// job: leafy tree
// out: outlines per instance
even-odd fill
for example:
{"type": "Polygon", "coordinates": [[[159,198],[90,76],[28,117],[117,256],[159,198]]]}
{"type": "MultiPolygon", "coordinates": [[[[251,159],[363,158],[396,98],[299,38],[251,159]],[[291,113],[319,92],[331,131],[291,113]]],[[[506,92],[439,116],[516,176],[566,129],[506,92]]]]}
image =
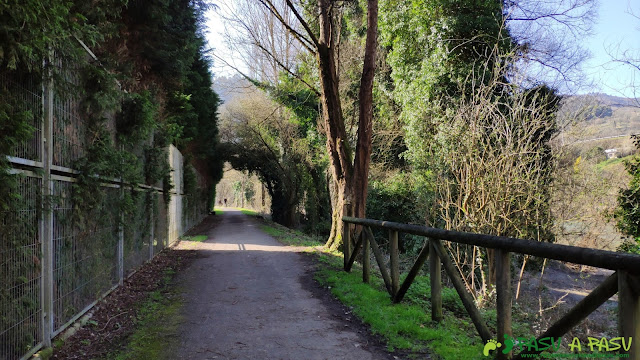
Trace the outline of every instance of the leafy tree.
{"type": "MultiPolygon", "coordinates": [[[[388,58],[395,87],[392,94],[402,109],[400,116],[405,125],[407,150],[404,154],[412,167],[412,176],[420,188],[435,193],[422,195],[431,201],[437,211],[423,214],[430,224],[445,228],[545,240],[553,239],[550,229],[549,193],[548,188],[554,167],[548,142],[555,132],[555,113],[559,99],[553,89],[524,82],[519,65],[527,52],[510,35],[503,16],[503,4],[499,1],[476,2],[453,0],[416,0],[400,4],[390,1],[383,2],[381,14],[381,37],[389,52],[388,58]]],[[[475,249],[468,249],[469,260],[463,259],[460,265],[475,268],[475,249]]],[[[488,259],[489,283],[493,283],[493,250],[486,253],[488,259]]]]}
{"type": "MultiPolygon", "coordinates": [[[[627,189],[620,190],[618,198],[618,208],[615,212],[614,215],[617,220],[617,226],[624,234],[631,237],[621,245],[619,250],[633,253],[640,254],[640,156],[635,155],[633,159],[626,162],[625,165],[628,172],[632,177],[627,189]]],[[[636,147],[640,149],[640,139],[635,134],[633,137],[636,147]]]]}

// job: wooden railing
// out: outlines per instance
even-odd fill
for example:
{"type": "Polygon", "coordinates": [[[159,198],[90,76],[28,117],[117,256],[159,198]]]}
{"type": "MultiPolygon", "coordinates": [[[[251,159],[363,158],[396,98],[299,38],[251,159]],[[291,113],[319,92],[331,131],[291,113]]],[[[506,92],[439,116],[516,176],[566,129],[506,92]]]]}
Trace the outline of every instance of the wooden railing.
{"type": "MultiPolygon", "coordinates": [[[[363,282],[369,282],[370,275],[369,251],[372,250],[386,287],[394,303],[401,301],[428,257],[431,287],[432,321],[442,321],[441,265],[449,277],[476,329],[483,342],[493,339],[500,341],[505,334],[513,337],[511,326],[512,294],[511,287],[511,252],[612,270],[616,271],[537,338],[561,337],[618,292],[618,311],[619,336],[633,339],[629,353],[629,359],[640,359],[640,256],[622,253],[540,242],[500,236],[452,231],[415,225],[344,216],[343,220],[344,270],[349,272],[361,248],[363,253],[363,282]],[[495,249],[497,326],[497,336],[493,335],[487,326],[441,240],[495,249]],[[427,237],[425,243],[404,281],[400,284],[398,253],[398,233],[404,233],[427,237]],[[386,266],[382,253],[370,228],[385,229],[389,231],[390,270],[386,266]],[[351,241],[354,224],[359,228],[357,241],[351,241]]],[[[497,359],[510,359],[513,354],[503,354],[498,350],[497,359]]],[[[523,351],[514,358],[520,358],[524,354],[534,354],[542,351],[523,351]]]]}

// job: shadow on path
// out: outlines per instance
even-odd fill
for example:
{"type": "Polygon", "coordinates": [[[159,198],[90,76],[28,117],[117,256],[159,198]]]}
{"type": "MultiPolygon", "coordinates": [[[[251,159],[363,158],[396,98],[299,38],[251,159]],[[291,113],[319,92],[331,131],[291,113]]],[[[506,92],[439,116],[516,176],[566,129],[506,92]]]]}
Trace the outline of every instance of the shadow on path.
{"type": "Polygon", "coordinates": [[[369,345],[367,337],[332,315],[324,302],[317,298],[303,284],[303,278],[308,272],[306,263],[293,248],[283,246],[260,230],[257,222],[238,211],[226,210],[217,221],[209,221],[199,230],[209,238],[203,243],[183,242],[177,248],[199,249],[201,257],[176,278],[184,298],[183,319],[179,332],[180,346],[175,350],[173,358],[182,359],[381,359],[394,359],[391,355],[369,345]]]}

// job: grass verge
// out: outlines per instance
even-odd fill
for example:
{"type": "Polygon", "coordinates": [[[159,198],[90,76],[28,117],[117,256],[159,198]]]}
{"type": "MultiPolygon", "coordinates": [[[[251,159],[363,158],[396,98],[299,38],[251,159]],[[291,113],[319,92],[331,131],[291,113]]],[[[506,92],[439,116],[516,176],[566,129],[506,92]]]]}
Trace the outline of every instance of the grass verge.
{"type": "Polygon", "coordinates": [[[109,355],[106,359],[111,360],[156,359],[168,359],[172,358],[167,350],[173,348],[177,340],[177,334],[180,318],[180,310],[182,302],[174,287],[170,285],[172,277],[176,272],[172,269],[165,269],[162,281],[163,285],[158,289],[150,293],[148,298],[140,305],[134,331],[128,339],[126,347],[120,351],[109,355]]]}
{"type": "Polygon", "coordinates": [[[244,214],[249,216],[260,217],[261,215],[261,214],[254,210],[242,208],[239,208],[240,211],[244,214]]]}
{"type": "Polygon", "coordinates": [[[206,241],[209,238],[205,235],[195,235],[191,236],[184,236],[180,238],[180,241],[202,242],[206,241]]]}
{"type": "MultiPolygon", "coordinates": [[[[319,265],[315,278],[320,284],[328,288],[336,298],[349,307],[357,317],[370,326],[371,332],[381,336],[386,341],[389,351],[399,350],[408,352],[418,359],[428,353],[433,359],[455,359],[466,360],[487,359],[481,354],[484,346],[455,289],[444,287],[442,292],[444,320],[439,323],[431,322],[430,281],[427,275],[418,276],[408,291],[402,303],[393,305],[380,276],[374,272],[378,269],[373,265],[370,284],[362,283],[361,268],[356,265],[351,273],[342,271],[343,261],[341,252],[332,253],[320,248],[322,242],[297,231],[268,223],[261,226],[262,230],[286,245],[312,247],[313,255],[317,258],[319,265]]],[[[495,330],[497,313],[494,308],[483,311],[483,316],[489,327],[495,330]]],[[[513,327],[514,333],[523,334],[528,332],[526,325],[514,321],[513,327]]],[[[514,308],[514,315],[519,312],[514,308]]]]}
{"type": "Polygon", "coordinates": [[[283,244],[289,246],[317,247],[325,244],[318,238],[310,237],[302,232],[290,229],[277,224],[269,222],[261,225],[261,230],[276,239],[283,244]]]}

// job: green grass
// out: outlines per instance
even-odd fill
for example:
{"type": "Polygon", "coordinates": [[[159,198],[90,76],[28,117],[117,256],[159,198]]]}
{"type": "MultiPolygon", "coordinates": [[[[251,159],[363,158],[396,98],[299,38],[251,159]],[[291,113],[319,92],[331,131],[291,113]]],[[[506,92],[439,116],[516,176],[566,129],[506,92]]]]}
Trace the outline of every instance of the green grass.
{"type": "Polygon", "coordinates": [[[215,215],[220,215],[224,213],[224,211],[223,210],[214,208],[215,215]]]}
{"type": "Polygon", "coordinates": [[[175,273],[174,269],[165,269],[163,281],[164,285],[159,289],[151,293],[145,302],[140,305],[135,332],[128,338],[126,349],[111,355],[107,359],[114,360],[155,359],[172,359],[169,350],[175,347],[177,340],[177,331],[181,320],[180,311],[183,304],[177,291],[169,288],[169,282],[175,273]]]}
{"type": "Polygon", "coordinates": [[[428,299],[429,289],[427,277],[419,277],[409,290],[402,304],[393,304],[380,279],[372,276],[372,284],[363,284],[360,271],[354,270],[350,274],[341,269],[342,259],[338,256],[321,253],[319,258],[323,266],[316,274],[316,280],[323,285],[331,288],[331,292],[342,302],[352,308],[355,315],[370,325],[373,333],[381,335],[388,343],[389,350],[400,349],[418,353],[429,352],[436,358],[449,359],[482,359],[482,344],[469,318],[457,318],[454,313],[446,310],[451,307],[458,311],[461,304],[455,290],[443,288],[444,320],[440,323],[435,323],[430,320],[430,303],[428,299]]]}
{"type": "MultiPolygon", "coordinates": [[[[455,289],[446,287],[442,289],[443,312],[444,318],[439,324],[431,321],[430,281],[428,276],[418,275],[409,289],[402,303],[393,305],[374,264],[372,269],[371,284],[362,283],[361,269],[357,263],[351,273],[344,272],[342,253],[337,252],[333,253],[315,248],[314,254],[320,263],[320,267],[315,277],[320,284],[329,288],[333,295],[353,310],[354,315],[371,326],[371,331],[381,336],[386,340],[389,350],[398,349],[408,351],[419,357],[428,352],[433,359],[459,359],[464,360],[483,359],[482,350],[484,346],[455,289]]],[[[285,244],[299,246],[322,245],[322,243],[301,233],[275,225],[262,225],[262,230],[285,244]]],[[[530,313],[514,304],[513,313],[513,332],[519,336],[530,337],[531,333],[528,325],[534,319],[529,319],[530,313]]],[[[489,329],[495,329],[497,322],[496,308],[480,309],[489,329]]],[[[400,280],[403,281],[406,274],[402,274],[400,280]]]]}
{"type": "Polygon", "coordinates": [[[261,230],[271,236],[275,238],[284,245],[293,246],[315,247],[325,245],[322,241],[317,238],[312,238],[301,232],[285,228],[284,227],[276,228],[274,223],[274,226],[268,225],[261,225],[261,230]]]}
{"type": "Polygon", "coordinates": [[[242,208],[238,209],[244,214],[250,216],[259,217],[262,215],[254,210],[242,208]]]}
{"type": "MultiPolygon", "coordinates": [[[[435,323],[430,320],[430,290],[429,279],[426,275],[417,277],[401,304],[392,304],[390,297],[386,291],[382,280],[372,272],[371,284],[363,284],[361,270],[355,269],[349,273],[342,271],[343,262],[342,254],[323,251],[315,251],[320,267],[316,274],[316,281],[332,290],[333,295],[353,310],[353,314],[372,327],[370,331],[381,336],[386,340],[389,350],[400,349],[419,354],[430,353],[433,358],[470,360],[484,358],[482,354],[483,344],[466,312],[458,295],[454,289],[443,287],[444,320],[440,323],[435,323]]],[[[320,241],[311,238],[299,232],[273,225],[263,225],[262,230],[287,245],[310,246],[306,244],[323,245],[320,241]]]]}
{"type": "Polygon", "coordinates": [[[631,155],[626,157],[620,158],[610,159],[603,161],[602,161],[596,164],[596,169],[600,171],[608,168],[617,164],[623,163],[624,161],[628,161],[632,159],[634,155],[631,155]]]}
{"type": "Polygon", "coordinates": [[[182,241],[201,242],[207,241],[208,237],[207,235],[194,235],[192,236],[184,236],[179,239],[182,241]]]}

